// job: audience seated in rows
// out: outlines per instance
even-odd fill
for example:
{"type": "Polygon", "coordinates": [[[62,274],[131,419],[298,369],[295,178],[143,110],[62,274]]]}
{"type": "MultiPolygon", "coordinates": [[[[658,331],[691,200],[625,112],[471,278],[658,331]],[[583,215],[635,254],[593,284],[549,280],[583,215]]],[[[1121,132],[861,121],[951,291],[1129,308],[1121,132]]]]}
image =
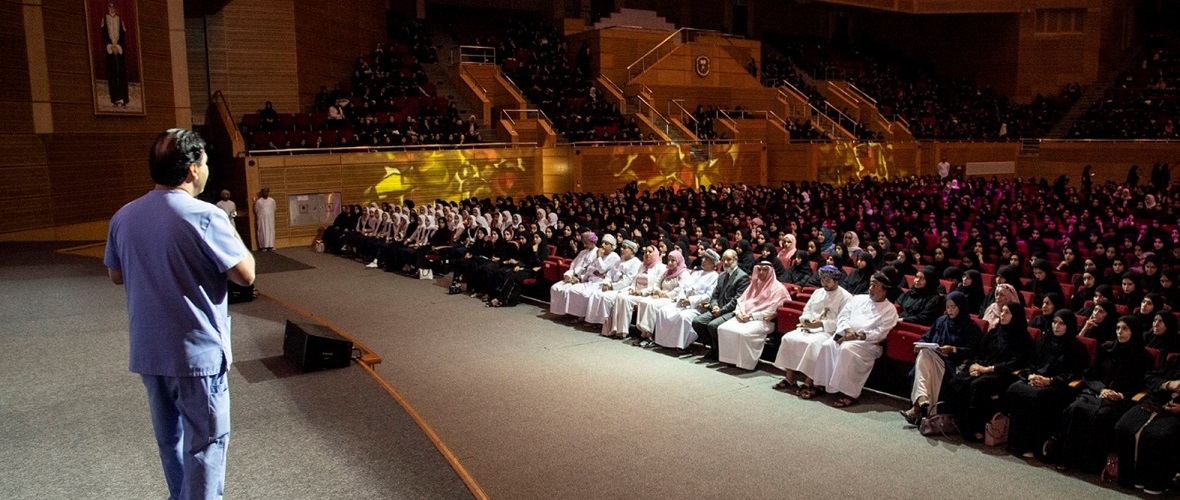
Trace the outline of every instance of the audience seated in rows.
{"type": "Polygon", "coordinates": [[[278,149],[362,146],[411,146],[431,144],[468,144],[482,141],[475,115],[462,118],[455,102],[438,96],[434,83],[429,80],[422,64],[438,63],[429,30],[417,22],[405,22],[395,31],[396,37],[380,44],[373,50],[356,58],[351,76],[330,89],[322,85],[308,113],[279,114],[269,101],[257,114],[243,116],[242,130],[250,149],[278,149]]]}
{"type": "Polygon", "coordinates": [[[1117,77],[1114,85],[1106,90],[1103,98],[1096,102],[1074,123],[1066,137],[1074,138],[1117,139],[1175,139],[1180,137],[1176,122],[1180,117],[1180,44],[1168,37],[1154,37],[1148,40],[1148,46],[1134,67],[1126,69],[1117,77]]]}
{"type": "Polygon", "coordinates": [[[907,121],[914,136],[920,139],[999,141],[1044,136],[1080,94],[1077,84],[1067,86],[1056,96],[1036,96],[1030,104],[1013,104],[992,89],[980,87],[968,79],[938,77],[926,68],[883,52],[875,53],[855,48],[841,50],[817,40],[791,39],[772,43],[787,56],[775,62],[777,70],[786,75],[797,73],[796,66],[818,79],[847,79],[877,101],[878,110],[887,118],[898,114],[907,121]]]}
{"type": "Polygon", "coordinates": [[[869,179],[836,186],[808,183],[772,187],[739,185],[641,192],[634,183],[610,194],[568,193],[555,197],[507,198],[349,209],[324,236],[328,251],[350,253],[398,272],[429,266],[433,255],[455,270],[455,280],[494,305],[513,305],[514,274],[526,266],[534,274],[554,257],[537,260],[544,242],[553,241],[555,248],[583,247],[550,290],[550,313],[593,322],[595,331],[620,338],[636,331],[636,345],[672,347],[690,353],[695,342],[708,347],[703,360],[753,369],[783,307],[799,307],[798,321],[783,338],[772,362],[787,374],[779,387],[809,398],[833,392],[835,406],[855,405],[872,370],[896,326],[921,327],[908,418],[915,423],[941,413],[956,419],[967,441],[989,439],[989,425],[1007,417],[1009,450],[1088,473],[1102,467],[1109,452],[1118,452],[1133,473],[1120,484],[1160,491],[1178,470],[1166,453],[1127,454],[1127,448],[1175,442],[1180,383],[1168,358],[1177,347],[1176,306],[1166,298],[1179,262],[1171,253],[1178,195],[1173,189],[1109,184],[1084,190],[1055,189],[1046,182],[970,179],[962,183],[917,178],[888,181],[869,179]],[[868,294],[852,295],[840,287],[842,275],[873,265],[868,294]],[[1083,259],[1083,273],[1057,272],[1066,247],[1083,259]],[[1108,301],[1136,293],[1150,272],[1160,293],[1137,295],[1138,303],[1108,301]],[[1164,200],[1148,220],[1133,217],[1148,207],[1133,201],[1151,193],[1164,200]],[[1063,305],[1085,292],[1091,311],[1081,318],[1063,305]],[[857,258],[857,268],[841,269],[833,259],[841,250],[857,258]],[[1036,309],[1024,309],[1051,278],[1062,291],[1045,291],[1036,309]],[[1137,403],[1132,397],[1144,390],[1157,393],[1155,407],[1137,403]],[[1046,329],[1029,328],[1027,319],[1053,315],[1046,329]],[[941,275],[933,265],[912,266],[935,262],[940,251],[947,262],[941,275]],[[1118,279],[1118,288],[1094,284],[1098,277],[1118,279]],[[742,260],[755,261],[752,279],[742,268],[742,260]],[[816,270],[804,248],[826,262],[816,270]],[[520,256],[530,245],[534,259],[522,265],[520,256]],[[970,269],[961,269],[963,255],[974,255],[970,269]],[[1154,442],[1143,444],[1145,423],[1154,442]],[[1166,257],[1143,250],[1145,242],[1166,257]],[[683,255],[699,255],[691,267],[683,255]],[[1115,270],[1111,264],[1117,260],[1128,270],[1115,270]],[[634,305],[635,329],[628,318],[634,305]]]}

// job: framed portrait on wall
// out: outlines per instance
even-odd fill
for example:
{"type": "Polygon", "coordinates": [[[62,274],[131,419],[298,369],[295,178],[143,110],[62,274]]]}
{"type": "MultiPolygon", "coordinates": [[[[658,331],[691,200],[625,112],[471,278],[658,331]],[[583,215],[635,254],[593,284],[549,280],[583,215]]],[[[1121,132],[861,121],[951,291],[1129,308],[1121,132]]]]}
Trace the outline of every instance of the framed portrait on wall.
{"type": "Polygon", "coordinates": [[[136,0],[85,0],[86,14],[95,115],[145,115],[143,80],[137,6],[136,0]]]}

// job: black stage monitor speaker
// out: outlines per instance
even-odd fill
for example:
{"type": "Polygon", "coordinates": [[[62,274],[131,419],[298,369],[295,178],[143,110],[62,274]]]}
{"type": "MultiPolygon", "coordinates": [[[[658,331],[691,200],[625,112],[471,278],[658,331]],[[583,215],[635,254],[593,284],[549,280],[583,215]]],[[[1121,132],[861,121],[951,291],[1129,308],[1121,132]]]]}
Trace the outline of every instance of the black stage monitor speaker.
{"type": "Polygon", "coordinates": [[[287,320],[284,339],[284,354],[301,371],[314,371],[348,367],[351,359],[352,342],[339,336],[322,325],[312,323],[296,322],[287,320]]]}

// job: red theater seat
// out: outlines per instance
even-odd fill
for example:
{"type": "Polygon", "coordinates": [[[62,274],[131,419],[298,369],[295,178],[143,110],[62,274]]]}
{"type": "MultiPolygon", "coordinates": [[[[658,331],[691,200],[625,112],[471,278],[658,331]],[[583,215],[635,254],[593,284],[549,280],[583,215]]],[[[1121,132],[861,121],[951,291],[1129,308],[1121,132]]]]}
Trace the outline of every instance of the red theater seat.
{"type": "Polygon", "coordinates": [[[1089,337],[1085,337],[1079,336],[1078,340],[1082,342],[1088,352],[1090,363],[1093,363],[1097,346],[1097,340],[1089,337]]]}
{"type": "Polygon", "coordinates": [[[777,308],[776,327],[778,332],[782,333],[786,333],[794,330],[797,326],[802,313],[802,308],[799,308],[792,304],[788,304],[777,308]]]}
{"type": "Polygon", "coordinates": [[[1033,327],[1027,327],[1030,336],[1034,342],[1038,342],[1041,335],[1040,329],[1033,327]]]}
{"type": "Polygon", "coordinates": [[[928,328],[921,325],[905,322],[899,322],[890,332],[887,337],[886,348],[886,356],[895,360],[907,363],[911,363],[915,362],[916,358],[914,351],[914,343],[918,341],[928,328]]]}

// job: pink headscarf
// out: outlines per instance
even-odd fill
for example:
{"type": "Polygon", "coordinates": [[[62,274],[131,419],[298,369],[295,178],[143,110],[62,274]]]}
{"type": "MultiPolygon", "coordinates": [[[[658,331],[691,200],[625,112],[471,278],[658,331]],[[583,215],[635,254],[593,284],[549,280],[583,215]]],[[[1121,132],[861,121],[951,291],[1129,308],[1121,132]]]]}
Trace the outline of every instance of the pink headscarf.
{"type": "Polygon", "coordinates": [[[777,281],[774,270],[769,262],[763,261],[754,267],[749,286],[739,299],[738,304],[742,311],[747,313],[766,310],[778,307],[790,298],[789,292],[783,284],[777,281]]]}
{"type": "Polygon", "coordinates": [[[1007,283],[1003,283],[996,286],[995,302],[1001,305],[1005,305],[1009,302],[1017,302],[1023,304],[1022,297],[1015,289],[1013,285],[1007,283]],[[1003,295],[1007,295],[1007,300],[1004,299],[1003,295]]]}
{"type": "Polygon", "coordinates": [[[777,257],[782,263],[784,267],[790,267],[793,263],[792,261],[797,249],[796,239],[793,234],[787,234],[783,237],[790,242],[790,249],[784,247],[778,251],[777,257]]]}
{"type": "Polygon", "coordinates": [[[651,248],[652,252],[650,254],[646,255],[643,262],[642,271],[645,272],[650,269],[661,263],[661,256],[657,246],[649,245],[648,248],[651,248]]]}
{"type": "Polygon", "coordinates": [[[665,275],[665,279],[675,278],[687,270],[684,258],[682,254],[679,250],[674,250],[669,253],[669,257],[673,260],[675,267],[667,271],[665,275]]]}

